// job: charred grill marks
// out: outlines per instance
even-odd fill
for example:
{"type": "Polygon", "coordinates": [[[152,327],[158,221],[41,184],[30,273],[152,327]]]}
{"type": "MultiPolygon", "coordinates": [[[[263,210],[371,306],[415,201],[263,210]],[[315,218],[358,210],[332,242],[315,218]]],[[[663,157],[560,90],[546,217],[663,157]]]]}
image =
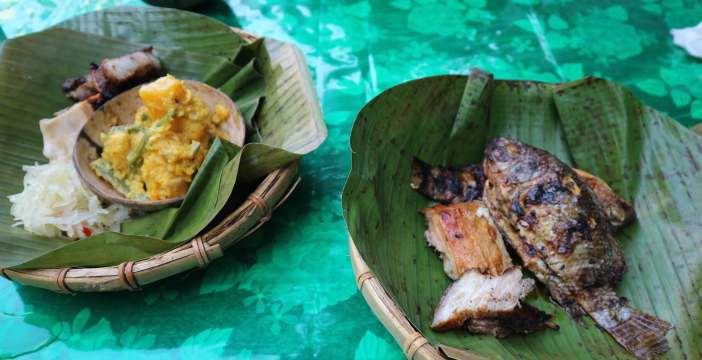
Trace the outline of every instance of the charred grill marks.
{"type": "Polygon", "coordinates": [[[512,202],[512,205],[511,210],[515,213],[516,213],[518,218],[523,218],[526,213],[524,209],[521,205],[518,198],[514,198],[516,199],[512,202]]]}
{"type": "Polygon", "coordinates": [[[524,201],[526,206],[530,206],[537,205],[544,203],[548,203],[549,204],[558,202],[561,193],[566,192],[570,192],[568,188],[563,186],[559,183],[549,183],[547,184],[541,184],[535,188],[531,189],[528,193],[524,201]]]}
{"type": "Polygon", "coordinates": [[[526,244],[527,248],[527,251],[530,256],[536,256],[538,254],[535,248],[530,244],[526,244]]]}
{"type": "MultiPolygon", "coordinates": [[[[497,137],[488,146],[485,164],[450,168],[432,167],[415,158],[412,166],[413,188],[432,199],[446,204],[482,200],[497,227],[494,233],[501,233],[522,259],[524,264],[550,291],[551,299],[584,327],[583,315],[589,315],[600,328],[608,332],[634,356],[644,359],[669,347],[664,335],[673,325],[627,306],[625,300],[616,295],[612,287],[619,283],[626,269],[618,242],[614,236],[615,230],[636,218],[633,206],[614,192],[604,181],[583,171],[572,169],[548,153],[517,141],[497,137]]],[[[449,323],[454,327],[460,324],[471,332],[492,334],[502,338],[512,332],[529,332],[537,329],[529,326],[531,309],[535,310],[534,323],[539,328],[550,325],[547,315],[531,307],[520,299],[519,304],[508,316],[463,316],[457,321],[443,323],[434,330],[446,330],[449,323]]],[[[489,273],[495,269],[474,264],[469,266],[474,277],[502,275],[489,273]]],[[[445,238],[455,241],[470,237],[467,233],[452,233],[445,238]]],[[[480,281],[494,281],[486,278],[480,281]]]]}
{"type": "Polygon", "coordinates": [[[517,141],[498,137],[489,144],[484,167],[486,175],[491,187],[485,191],[485,199],[494,218],[507,219],[496,222],[526,265],[549,289],[553,298],[575,319],[586,314],[611,335],[634,356],[644,359],[669,347],[664,334],[671,328],[671,324],[624,305],[612,288],[619,282],[626,268],[611,220],[623,224],[631,220],[635,215],[629,206],[621,206],[624,201],[600,179],[581,171],[575,171],[547,152],[517,141]],[[523,218],[525,212],[538,224],[533,226],[523,218]],[[538,261],[534,261],[537,245],[543,254],[538,261]]]}
{"type": "Polygon", "coordinates": [[[160,61],[152,53],[153,47],[150,46],[131,52],[117,58],[103,60],[100,65],[91,62],[89,65],[90,73],[79,77],[67,79],[61,86],[67,97],[77,101],[87,100],[92,107],[96,109],[109,99],[132,87],[156,79],[161,68],[160,61]]]}
{"type": "Polygon", "coordinates": [[[476,165],[444,168],[443,166],[434,167],[424,162],[416,157],[413,157],[412,166],[412,187],[420,193],[432,199],[445,204],[474,201],[482,198],[482,192],[485,180],[485,176],[481,165],[476,165]]]}

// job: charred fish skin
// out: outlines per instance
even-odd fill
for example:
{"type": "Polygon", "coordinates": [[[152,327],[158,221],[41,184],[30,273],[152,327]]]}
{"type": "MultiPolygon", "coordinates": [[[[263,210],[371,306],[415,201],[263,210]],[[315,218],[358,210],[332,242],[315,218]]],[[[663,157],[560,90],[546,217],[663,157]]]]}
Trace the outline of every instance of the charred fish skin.
{"type": "Polygon", "coordinates": [[[549,322],[551,315],[545,313],[523,301],[524,297],[533,289],[534,279],[523,279],[520,266],[512,266],[500,275],[492,275],[484,273],[477,269],[472,269],[463,273],[459,279],[448,286],[444,292],[436,309],[430,328],[435,331],[441,332],[459,328],[465,329],[476,334],[490,334],[498,338],[503,338],[513,333],[528,333],[547,328],[559,329],[557,325],[549,322]]]}
{"type": "Polygon", "coordinates": [[[490,192],[493,196],[500,213],[508,219],[511,225],[519,234],[507,237],[522,258],[527,257],[532,261],[543,261],[550,275],[549,282],[557,282],[560,289],[568,297],[585,288],[598,287],[607,284],[618,284],[626,269],[619,245],[610,222],[603,212],[593,192],[571,168],[546,152],[513,140],[497,138],[488,145],[485,171],[489,181],[490,192]]]}
{"type": "MultiPolygon", "coordinates": [[[[454,166],[447,169],[441,166],[435,167],[428,164],[414,156],[412,163],[412,186],[415,190],[429,198],[444,204],[452,204],[482,200],[484,185],[486,180],[482,164],[474,164],[466,166],[454,166]]],[[[634,220],[636,216],[633,205],[615,192],[601,179],[581,170],[573,169],[587,184],[593,191],[600,202],[615,229],[619,229],[634,220]]]]}
{"type": "Polygon", "coordinates": [[[482,192],[485,180],[485,176],[481,164],[445,168],[441,166],[435,168],[416,157],[413,157],[412,166],[412,188],[431,199],[446,204],[451,204],[478,200],[482,198],[482,192]]]}
{"type": "Polygon", "coordinates": [[[527,333],[546,328],[558,329],[558,326],[549,322],[551,316],[523,302],[524,297],[533,289],[534,279],[523,279],[521,268],[513,265],[501,235],[483,202],[478,200],[467,203],[459,203],[447,205],[438,205],[418,210],[425,218],[428,228],[425,234],[426,241],[439,252],[444,264],[446,275],[455,281],[446,289],[438,304],[430,328],[435,331],[447,331],[452,329],[463,328],[475,334],[491,334],[499,338],[505,337],[514,332],[527,333]]]}
{"type": "Polygon", "coordinates": [[[500,318],[486,318],[484,319],[470,318],[461,326],[472,333],[481,334],[490,334],[498,338],[504,338],[515,332],[525,334],[541,330],[547,327],[556,330],[560,329],[559,325],[554,324],[549,321],[552,316],[521,300],[518,305],[508,317],[500,318]]]}
{"type": "Polygon", "coordinates": [[[626,268],[618,241],[614,236],[614,228],[594,193],[582,178],[567,165],[547,152],[515,140],[497,137],[488,145],[484,167],[487,180],[484,192],[484,199],[492,216],[505,237],[522,259],[526,268],[534,273],[549,289],[553,298],[574,318],[587,314],[609,333],[634,356],[644,359],[669,348],[665,334],[673,325],[622,304],[612,288],[621,281],[626,268]]]}
{"type": "Polygon", "coordinates": [[[636,217],[634,206],[628,201],[624,199],[611,189],[607,183],[603,180],[582,170],[572,169],[579,175],[580,175],[587,184],[593,191],[600,202],[606,215],[610,220],[614,228],[618,229],[634,221],[636,217]]]}

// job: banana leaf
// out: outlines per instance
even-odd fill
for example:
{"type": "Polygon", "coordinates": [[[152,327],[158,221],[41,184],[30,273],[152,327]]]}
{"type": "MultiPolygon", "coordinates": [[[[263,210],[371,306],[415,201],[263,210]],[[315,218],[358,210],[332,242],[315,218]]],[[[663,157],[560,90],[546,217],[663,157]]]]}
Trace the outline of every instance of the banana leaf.
{"type": "Polygon", "coordinates": [[[401,84],[382,93],[367,104],[357,116],[351,135],[352,169],[343,192],[342,205],[349,232],[366,263],[413,324],[437,348],[454,348],[488,359],[635,359],[605,332],[599,330],[588,317],[586,330],[549,300],[548,290],[541,284],[526,298],[527,302],[554,316],[551,320],[561,326],[560,330],[544,330],[529,334],[514,334],[504,339],[458,331],[434,332],[429,328],[436,306],[450,280],[444,273],[442,261],[424,239],[425,221],[415,210],[434,204],[410,188],[412,155],[417,156],[431,164],[450,166],[482,162],[486,143],[496,135],[508,136],[545,149],[571,165],[585,170],[606,180],[613,189],[634,203],[639,219],[617,233],[629,271],[615,291],[631,300],[630,306],[676,324],[667,336],[672,349],[657,358],[699,358],[702,353],[701,331],[702,255],[700,248],[702,197],[702,139],[667,116],[643,104],[621,85],[602,79],[588,78],[566,84],[551,84],[529,81],[494,80],[491,74],[474,69],[470,76],[437,76],[401,84]]]}
{"type": "Polygon", "coordinates": [[[326,139],[326,130],[304,55],[292,45],[266,38],[247,46],[241,37],[225,25],[197,14],[177,10],[141,7],[125,7],[84,14],[43,32],[5,41],[0,52],[0,106],[4,109],[0,119],[0,206],[3,210],[0,217],[0,268],[42,268],[72,266],[108,266],[152,256],[177,246],[198,233],[224,208],[233,188],[237,183],[253,181],[317,148],[326,139]],[[38,121],[71,104],[59,89],[64,79],[84,74],[89,63],[152,44],[166,71],[177,77],[202,81],[219,87],[241,106],[248,124],[255,125],[260,143],[250,143],[240,149],[224,141],[216,140],[180,208],[163,210],[125,224],[121,234],[104,233],[75,242],[65,239],[32,235],[18,227],[14,227],[7,196],[22,191],[23,165],[46,162],[41,153],[43,144],[38,121]]]}
{"type": "Polygon", "coordinates": [[[101,11],[91,12],[67,20],[57,25],[86,33],[97,34],[118,39],[145,44],[157,44],[163,47],[231,58],[235,56],[246,42],[243,38],[232,32],[227,25],[192,12],[146,7],[113,7],[101,11]]]}
{"type": "Polygon", "coordinates": [[[702,123],[700,124],[698,124],[690,128],[690,130],[701,136],[702,136],[702,123]]]}

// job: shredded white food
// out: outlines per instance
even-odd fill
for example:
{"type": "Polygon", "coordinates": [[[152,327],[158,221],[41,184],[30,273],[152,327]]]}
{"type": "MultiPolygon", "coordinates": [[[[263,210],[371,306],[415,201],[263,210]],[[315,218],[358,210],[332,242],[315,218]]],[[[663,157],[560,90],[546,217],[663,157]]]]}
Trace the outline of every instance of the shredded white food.
{"type": "Polygon", "coordinates": [[[72,162],[30,166],[23,166],[23,170],[27,172],[24,178],[24,192],[7,197],[13,204],[10,212],[18,221],[13,226],[24,225],[26,230],[39,235],[54,237],[64,236],[75,239],[83,238],[105,231],[120,231],[121,224],[129,218],[128,208],[118,205],[110,205],[104,208],[100,199],[82,184],[72,162]]]}

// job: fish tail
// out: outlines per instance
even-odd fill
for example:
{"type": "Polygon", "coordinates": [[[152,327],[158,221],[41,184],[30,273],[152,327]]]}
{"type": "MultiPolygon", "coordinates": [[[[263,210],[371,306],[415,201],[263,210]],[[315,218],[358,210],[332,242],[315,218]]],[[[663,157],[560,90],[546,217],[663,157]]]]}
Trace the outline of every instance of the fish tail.
{"type": "Polygon", "coordinates": [[[590,289],[579,294],[578,302],[593,320],[606,331],[633,356],[639,359],[649,359],[654,355],[669,349],[668,341],[665,336],[668,330],[672,329],[674,325],[643,312],[632,308],[627,305],[628,299],[618,297],[616,293],[608,287],[590,289]]]}
{"type": "Polygon", "coordinates": [[[668,342],[665,336],[666,332],[674,327],[674,325],[645,313],[631,308],[627,306],[623,306],[620,310],[620,314],[626,313],[631,315],[625,321],[615,326],[604,329],[609,333],[623,346],[634,356],[639,359],[650,359],[653,355],[670,349],[668,342]]]}

